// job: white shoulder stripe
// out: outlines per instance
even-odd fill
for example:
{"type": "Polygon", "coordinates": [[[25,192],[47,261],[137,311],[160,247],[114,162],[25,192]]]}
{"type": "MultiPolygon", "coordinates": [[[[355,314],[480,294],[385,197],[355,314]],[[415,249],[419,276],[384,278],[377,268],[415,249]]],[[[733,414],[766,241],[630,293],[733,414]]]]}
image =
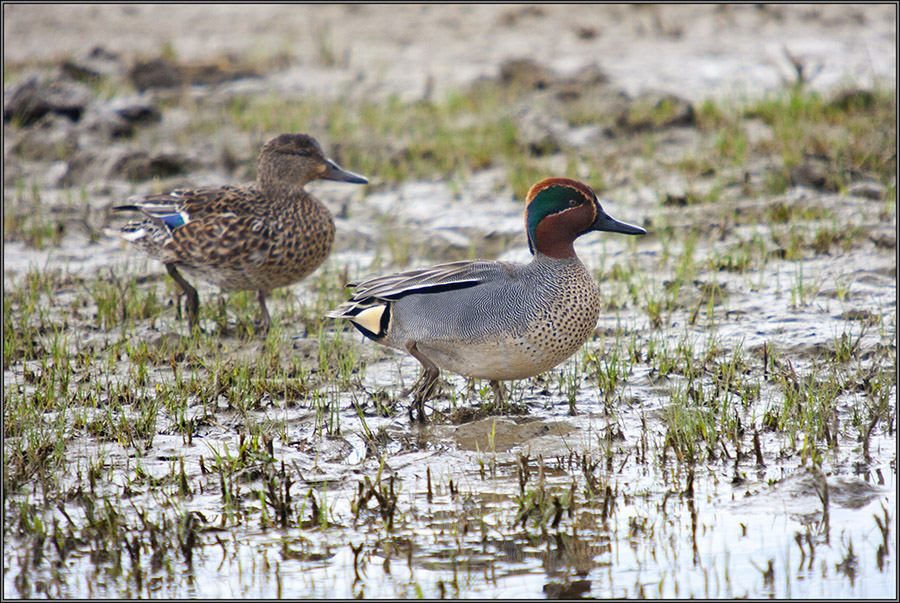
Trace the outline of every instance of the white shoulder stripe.
{"type": "Polygon", "coordinates": [[[139,229],[128,231],[122,231],[120,236],[123,239],[130,242],[134,242],[142,238],[146,235],[146,228],[140,228],[139,229]]]}

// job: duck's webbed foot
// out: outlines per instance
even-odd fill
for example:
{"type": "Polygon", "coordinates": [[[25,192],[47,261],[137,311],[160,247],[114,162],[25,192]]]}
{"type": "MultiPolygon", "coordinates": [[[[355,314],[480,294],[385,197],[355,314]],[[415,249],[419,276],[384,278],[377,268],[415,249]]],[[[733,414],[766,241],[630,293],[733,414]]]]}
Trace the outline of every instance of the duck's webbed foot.
{"type": "Polygon", "coordinates": [[[413,400],[409,410],[410,416],[410,420],[414,420],[413,414],[413,410],[417,410],[418,414],[417,419],[419,423],[426,423],[424,404],[425,400],[432,394],[438,379],[440,372],[437,366],[417,349],[416,342],[407,342],[406,347],[410,354],[418,360],[423,366],[423,371],[417,380],[410,389],[406,391],[403,395],[413,394],[413,400]]]}

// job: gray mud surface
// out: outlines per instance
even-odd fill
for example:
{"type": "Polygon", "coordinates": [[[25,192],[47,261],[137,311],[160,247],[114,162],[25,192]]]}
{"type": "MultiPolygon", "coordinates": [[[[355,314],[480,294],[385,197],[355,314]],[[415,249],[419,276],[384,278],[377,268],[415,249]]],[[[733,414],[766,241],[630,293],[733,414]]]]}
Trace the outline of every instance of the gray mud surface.
{"type": "MultiPolygon", "coordinates": [[[[797,80],[831,98],[842,90],[896,89],[896,7],[886,6],[294,5],[4,5],[4,107],[30,78],[52,84],[4,124],[4,327],[34,334],[25,347],[4,355],[4,595],[8,597],[661,597],[896,598],[896,183],[856,173],[834,187],[822,158],[805,157],[780,193],[766,191],[766,179],[783,160],[755,149],[740,167],[725,161],[700,178],[678,170],[679,161],[711,145],[691,116],[706,102],[739,103],[791,85],[797,80]],[[417,378],[419,364],[320,317],[341,298],[343,280],[473,256],[527,262],[521,199],[511,184],[513,168],[498,162],[459,176],[386,181],[373,172],[367,188],[318,181],[309,187],[337,216],[335,252],[315,275],[275,295],[269,306],[276,326],[267,341],[250,335],[256,310],[252,296],[231,296],[225,326],[213,319],[218,291],[198,282],[206,337],[191,343],[163,266],[126,247],[108,231],[125,222],[109,211],[131,195],[253,179],[258,145],[280,132],[236,126],[226,109],[237,97],[423,103],[480,85],[523,86],[514,118],[523,152],[541,154],[542,177],[566,173],[576,156],[576,175],[599,189],[612,216],[647,227],[646,237],[586,236],[575,249],[598,278],[605,305],[595,335],[575,357],[545,375],[508,385],[510,406],[495,410],[489,385],[446,374],[428,426],[410,424],[401,392],[417,378]],[[610,113],[673,98],[675,116],[665,123],[573,123],[562,118],[572,91],[589,92],[610,113]],[[71,366],[71,382],[52,390],[71,405],[40,413],[33,433],[11,409],[44,404],[43,377],[62,361],[71,366]],[[50,480],[28,480],[24,450],[50,451],[27,441],[31,433],[55,434],[63,460],[50,480]],[[153,303],[121,323],[103,318],[103,286],[153,303]],[[207,133],[188,129],[202,119],[218,124],[207,133]],[[711,417],[717,433],[697,436],[711,417]],[[28,231],[37,215],[51,227],[28,231]],[[151,425],[136,427],[153,405],[151,425]]],[[[324,129],[310,132],[349,170],[365,171],[345,161],[346,141],[324,129]]],[[[762,119],[747,118],[738,126],[751,143],[774,136],[762,119]]]]}

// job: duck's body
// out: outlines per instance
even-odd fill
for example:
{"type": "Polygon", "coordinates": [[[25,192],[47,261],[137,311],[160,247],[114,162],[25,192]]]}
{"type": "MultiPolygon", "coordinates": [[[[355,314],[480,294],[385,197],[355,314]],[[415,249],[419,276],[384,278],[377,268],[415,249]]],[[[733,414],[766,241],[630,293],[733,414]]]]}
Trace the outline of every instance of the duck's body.
{"type": "Polygon", "coordinates": [[[180,276],[179,271],[227,290],[257,290],[263,316],[263,327],[268,329],[269,317],[264,298],[273,290],[297,282],[311,273],[328,257],[334,240],[334,223],[329,209],[302,188],[310,181],[319,178],[358,183],[368,182],[363,178],[343,170],[325,157],[316,141],[307,135],[283,134],[266,144],[260,154],[258,182],[251,184],[177,190],[170,193],[144,197],[128,205],[113,209],[143,212],[144,220],[123,226],[121,236],[164,264],[188,297],[188,309],[191,327],[197,323],[198,302],[196,291],[180,276]]]}
{"type": "MultiPolygon", "coordinates": [[[[544,372],[572,355],[592,331],[599,315],[599,295],[597,287],[586,268],[578,259],[555,260],[538,253],[530,264],[487,261],[466,261],[440,265],[427,270],[367,281],[358,285],[352,303],[374,309],[378,319],[377,330],[362,331],[380,343],[405,351],[409,341],[415,341],[418,351],[439,367],[464,376],[494,380],[520,379],[544,372]],[[414,284],[408,280],[410,275],[417,279],[414,284]]],[[[354,319],[355,326],[366,328],[354,319]]]]}
{"type": "Polygon", "coordinates": [[[525,378],[545,372],[571,356],[590,337],[599,316],[599,292],[596,283],[574,252],[573,239],[593,229],[641,235],[645,230],[613,220],[604,212],[589,187],[565,178],[551,178],[534,185],[529,193],[526,220],[529,242],[535,257],[527,264],[481,260],[457,262],[373,279],[357,284],[354,296],[328,316],[348,318],[366,336],[385,345],[410,352],[425,367],[414,401],[423,419],[422,405],[442,368],[469,377],[491,380],[496,392],[500,390],[498,381],[525,378]]]}
{"type": "Polygon", "coordinates": [[[333,219],[328,209],[309,194],[275,197],[262,193],[256,184],[173,191],[168,194],[145,197],[137,208],[156,217],[147,217],[140,223],[125,225],[123,236],[163,263],[172,264],[191,277],[202,279],[227,291],[252,290],[269,292],[304,278],[326,259],[332,247],[335,232],[333,219]]]}

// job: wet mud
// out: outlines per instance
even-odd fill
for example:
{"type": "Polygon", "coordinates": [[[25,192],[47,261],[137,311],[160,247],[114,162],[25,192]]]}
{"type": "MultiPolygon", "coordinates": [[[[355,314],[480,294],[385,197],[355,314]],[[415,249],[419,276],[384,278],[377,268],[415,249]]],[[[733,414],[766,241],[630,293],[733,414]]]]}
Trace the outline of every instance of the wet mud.
{"type": "MultiPolygon", "coordinates": [[[[762,152],[696,177],[671,167],[707,142],[697,117],[704,98],[762,94],[806,73],[810,86],[830,90],[851,78],[858,103],[873,82],[896,84],[882,49],[897,47],[883,7],[765,7],[761,9],[613,7],[581,16],[552,6],[395,7],[401,28],[371,6],[265,7],[251,17],[235,5],[204,19],[190,7],[170,7],[180,24],[173,38],[151,7],[4,6],[6,61],[22,64],[4,86],[4,328],[23,335],[4,342],[4,595],[12,597],[497,597],[510,598],[649,597],[896,598],[896,184],[861,172],[836,181],[833,157],[807,157],[788,172],[784,192],[760,192],[777,159],[762,152]],[[373,183],[363,191],[321,181],[308,188],[336,214],[336,250],[315,275],[272,296],[273,331],[266,340],[256,333],[253,295],[229,295],[224,323],[205,310],[199,339],[175,316],[174,289],[163,268],[115,239],[112,206],[137,193],[252,179],[256,145],[274,133],[223,128],[192,142],[179,133],[195,115],[213,114],[241,95],[399,96],[412,103],[481,87],[512,96],[518,148],[562,174],[579,155],[578,176],[601,189],[605,210],[649,230],[639,241],[593,235],[578,240],[576,251],[598,280],[604,305],[595,334],[574,357],[543,376],[506,384],[510,401],[498,408],[488,384],[445,373],[424,427],[410,421],[403,392],[419,375],[416,360],[363,339],[355,330],[321,317],[343,297],[346,280],[470,256],[527,262],[522,203],[512,188],[508,166],[490,165],[460,177],[373,183]],[[95,50],[60,34],[55,55],[17,38],[57,31],[68,18],[122,27],[95,50]],[[752,54],[713,51],[708,40],[724,35],[763,40],[752,54]],[[283,24],[312,18],[318,33],[287,48],[283,24]],[[622,157],[611,174],[590,169],[597,147],[622,157]],[[191,27],[220,32],[225,19],[237,32],[200,44],[191,27]],[[571,110],[578,102],[606,118],[573,125],[571,110]],[[823,38],[844,49],[842,62],[824,59],[823,38]],[[124,82],[125,92],[104,96],[107,81],[124,82]],[[36,470],[43,457],[60,459],[51,471],[36,470]],[[552,33],[561,31],[567,43],[556,53],[552,33]],[[427,47],[415,27],[434,32],[427,47]],[[178,51],[159,55],[165,39],[178,51]]],[[[740,126],[751,141],[773,136],[764,120],[748,116],[740,126]]],[[[216,307],[219,291],[196,282],[203,306],[216,307]]],[[[340,156],[340,138],[325,149],[340,156]]]]}

